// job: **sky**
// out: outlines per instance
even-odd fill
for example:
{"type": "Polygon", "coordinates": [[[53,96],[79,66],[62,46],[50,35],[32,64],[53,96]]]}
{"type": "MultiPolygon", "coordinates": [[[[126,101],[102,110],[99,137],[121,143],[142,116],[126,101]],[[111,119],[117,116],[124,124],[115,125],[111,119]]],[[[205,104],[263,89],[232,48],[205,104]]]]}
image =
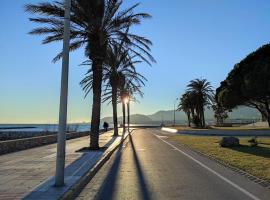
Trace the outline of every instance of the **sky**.
{"type": "MultiPolygon", "coordinates": [[[[158,62],[151,67],[141,63],[138,67],[138,71],[144,75],[148,80],[144,89],[144,98],[139,99],[140,103],[131,103],[131,113],[152,114],[160,110],[172,110],[176,98],[182,94],[189,81],[196,78],[206,78],[214,88],[218,87],[220,82],[224,80],[233,66],[250,53],[270,41],[270,0],[172,0],[168,1],[162,0],[124,0],[122,8],[127,8],[138,2],[142,4],[137,8],[137,12],[146,12],[152,15],[152,19],[146,20],[140,25],[131,29],[134,33],[145,36],[153,42],[152,54],[158,62]]],[[[32,36],[27,33],[36,26],[27,19],[31,16],[24,12],[23,6],[27,3],[37,3],[43,0],[1,0],[0,13],[0,90],[1,94],[0,101],[0,123],[54,123],[58,122],[61,62],[51,63],[53,58],[62,47],[62,43],[58,43],[46,45],[41,44],[42,37],[32,36]]],[[[84,99],[84,93],[79,84],[80,80],[84,77],[87,67],[78,66],[85,60],[83,49],[70,54],[68,117],[68,122],[89,122],[91,118],[92,94],[84,99]]],[[[111,106],[106,103],[102,105],[101,116],[112,116],[111,106]]]]}

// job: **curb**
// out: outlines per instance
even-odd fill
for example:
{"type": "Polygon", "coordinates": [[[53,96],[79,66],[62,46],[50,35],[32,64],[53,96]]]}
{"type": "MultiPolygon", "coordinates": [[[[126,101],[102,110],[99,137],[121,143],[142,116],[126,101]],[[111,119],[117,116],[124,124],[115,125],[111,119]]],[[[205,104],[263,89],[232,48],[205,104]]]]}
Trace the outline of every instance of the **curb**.
{"type": "MultiPolygon", "coordinates": [[[[91,180],[101,168],[110,158],[115,151],[116,150],[117,150],[120,145],[123,144],[126,139],[130,133],[128,133],[124,135],[124,136],[117,145],[116,145],[110,150],[105,151],[104,155],[103,155],[95,165],[81,178],[64,194],[58,199],[64,200],[75,199],[82,190],[91,180]]],[[[108,149],[110,147],[109,145],[108,149]]]]}

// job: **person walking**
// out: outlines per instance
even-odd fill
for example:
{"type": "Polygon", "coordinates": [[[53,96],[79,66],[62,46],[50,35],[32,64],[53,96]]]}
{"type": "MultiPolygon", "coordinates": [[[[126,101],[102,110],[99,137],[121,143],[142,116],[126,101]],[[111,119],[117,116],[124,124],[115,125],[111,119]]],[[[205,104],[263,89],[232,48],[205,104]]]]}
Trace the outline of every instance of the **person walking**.
{"type": "Polygon", "coordinates": [[[108,130],[109,125],[106,121],[103,123],[103,127],[106,133],[108,130]]]}

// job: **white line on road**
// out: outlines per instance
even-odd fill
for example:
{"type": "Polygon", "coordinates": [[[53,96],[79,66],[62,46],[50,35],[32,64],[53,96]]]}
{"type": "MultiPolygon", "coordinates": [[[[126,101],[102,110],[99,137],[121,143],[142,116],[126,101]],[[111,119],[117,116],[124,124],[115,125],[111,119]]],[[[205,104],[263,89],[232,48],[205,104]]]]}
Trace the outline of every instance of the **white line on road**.
{"type": "Polygon", "coordinates": [[[223,180],[232,186],[245,194],[251,198],[251,199],[255,200],[259,200],[261,199],[257,197],[252,194],[246,190],[236,184],[223,176],[217,172],[207,166],[193,157],[181,150],[175,146],[168,142],[156,135],[152,133],[152,134],[165,143],[174,148],[174,150],[176,150],[178,151],[195,162],[201,166],[217,176],[221,179],[223,180]]]}

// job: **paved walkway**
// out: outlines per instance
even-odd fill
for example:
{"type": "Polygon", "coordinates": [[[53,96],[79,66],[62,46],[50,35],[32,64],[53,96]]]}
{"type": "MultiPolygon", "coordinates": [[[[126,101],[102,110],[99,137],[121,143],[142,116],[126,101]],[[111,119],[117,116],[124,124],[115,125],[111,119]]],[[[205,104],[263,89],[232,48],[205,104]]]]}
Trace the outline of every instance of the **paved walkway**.
{"type": "MultiPolygon", "coordinates": [[[[47,145],[18,152],[2,155],[0,157],[0,200],[15,199],[21,199],[36,188],[43,183],[50,177],[54,176],[55,171],[56,149],[56,144],[47,145]]],[[[66,170],[70,166],[75,163],[83,157],[90,159],[82,152],[76,152],[76,150],[89,146],[89,136],[66,141],[67,142],[66,149],[66,170]]],[[[112,131],[100,135],[100,145],[101,147],[109,143],[113,142],[112,131]]]]}

